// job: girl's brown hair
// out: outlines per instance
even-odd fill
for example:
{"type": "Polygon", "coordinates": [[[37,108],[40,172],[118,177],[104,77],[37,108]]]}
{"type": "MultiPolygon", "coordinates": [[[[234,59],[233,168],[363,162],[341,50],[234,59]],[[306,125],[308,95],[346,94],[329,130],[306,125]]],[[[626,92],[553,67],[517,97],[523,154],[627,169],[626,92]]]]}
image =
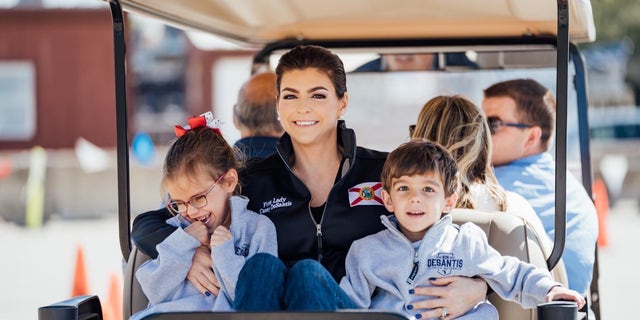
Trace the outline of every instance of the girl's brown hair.
{"type": "MultiPolygon", "coordinates": [[[[163,171],[163,182],[184,176],[189,177],[194,177],[199,174],[205,173],[209,175],[212,180],[216,180],[230,169],[238,169],[240,166],[235,156],[234,150],[219,133],[208,127],[201,127],[190,130],[173,142],[166,155],[163,171]]],[[[240,194],[240,184],[238,184],[233,194],[235,195],[240,194]]]]}

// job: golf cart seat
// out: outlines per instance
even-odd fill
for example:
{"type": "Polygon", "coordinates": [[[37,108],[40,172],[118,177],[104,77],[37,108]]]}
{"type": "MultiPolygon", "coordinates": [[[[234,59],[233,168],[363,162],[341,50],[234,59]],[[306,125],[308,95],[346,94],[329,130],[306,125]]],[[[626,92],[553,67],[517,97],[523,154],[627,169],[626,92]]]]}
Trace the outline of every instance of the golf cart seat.
{"type": "MultiPolygon", "coordinates": [[[[489,244],[503,255],[512,256],[547,270],[547,259],[551,251],[550,245],[543,235],[536,234],[529,223],[523,219],[503,212],[481,211],[469,209],[454,209],[451,213],[454,223],[460,225],[466,222],[471,222],[479,226],[487,236],[489,244]]],[[[537,319],[536,309],[525,309],[516,303],[504,300],[495,293],[491,293],[488,297],[489,301],[498,309],[500,319],[537,319]]],[[[568,280],[563,262],[561,261],[550,271],[555,280],[567,286],[568,280]]]]}
{"type": "Polygon", "coordinates": [[[148,300],[135,276],[135,272],[141,264],[150,259],[150,257],[141,252],[138,248],[134,246],[131,251],[125,270],[123,290],[123,312],[124,316],[123,319],[127,319],[136,312],[146,308],[148,304],[148,300]]]}
{"type": "MultiPolygon", "coordinates": [[[[523,219],[507,214],[499,212],[483,212],[475,210],[461,209],[455,209],[452,214],[455,223],[460,224],[467,222],[472,222],[478,225],[486,234],[490,244],[503,255],[513,256],[542,268],[547,268],[546,259],[550,250],[528,224],[523,219]]],[[[135,247],[133,247],[126,267],[124,284],[123,305],[124,320],[134,313],[147,307],[148,301],[141,288],[135,276],[135,270],[145,261],[150,258],[135,247]]],[[[503,300],[493,292],[488,298],[498,309],[501,319],[536,319],[536,309],[524,309],[516,303],[503,300]]],[[[564,265],[560,263],[553,269],[552,274],[556,280],[566,285],[567,281],[564,265]]]]}

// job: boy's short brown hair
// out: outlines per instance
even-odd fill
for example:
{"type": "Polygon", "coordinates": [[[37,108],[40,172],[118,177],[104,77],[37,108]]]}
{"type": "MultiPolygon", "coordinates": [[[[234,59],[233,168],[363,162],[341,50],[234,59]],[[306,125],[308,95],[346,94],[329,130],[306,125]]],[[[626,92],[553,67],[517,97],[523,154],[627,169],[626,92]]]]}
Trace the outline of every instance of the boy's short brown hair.
{"type": "Polygon", "coordinates": [[[458,185],[457,174],[457,165],[451,154],[443,147],[437,143],[422,139],[414,139],[401,145],[389,154],[383,167],[381,175],[381,181],[385,190],[390,191],[392,179],[404,176],[409,176],[425,174],[429,172],[434,172],[439,174],[442,180],[445,194],[445,198],[451,196],[456,190],[458,185]]]}

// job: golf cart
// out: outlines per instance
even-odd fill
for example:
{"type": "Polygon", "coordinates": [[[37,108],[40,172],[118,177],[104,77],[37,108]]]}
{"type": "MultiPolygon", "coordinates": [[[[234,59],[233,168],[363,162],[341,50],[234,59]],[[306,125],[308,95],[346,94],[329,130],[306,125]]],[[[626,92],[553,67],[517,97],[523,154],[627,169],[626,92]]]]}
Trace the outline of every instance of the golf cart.
{"type": "MultiPolygon", "coordinates": [[[[123,11],[154,17],[174,26],[207,32],[236,42],[256,51],[252,63],[253,72],[272,69],[280,53],[300,44],[315,44],[330,48],[346,61],[357,61],[347,66],[351,107],[344,120],[359,133],[359,145],[389,151],[409,137],[408,126],[414,123],[420,108],[430,98],[439,94],[462,94],[479,103],[482,89],[497,81],[519,77],[530,77],[555,90],[557,101],[555,155],[556,159],[555,234],[553,246],[549,248],[524,220],[500,213],[459,210],[453,213],[456,223],[472,221],[482,227],[493,246],[504,255],[511,255],[553,271],[557,280],[566,282],[561,261],[566,231],[566,172],[569,154],[575,156],[585,190],[591,190],[591,175],[584,66],[575,43],[593,41],[595,33],[590,4],[587,0],[532,1],[484,0],[424,1],[418,0],[388,1],[325,1],[319,2],[290,0],[264,1],[193,0],[171,1],[131,0],[109,0],[113,19],[115,60],[120,247],[127,264],[124,289],[124,318],[146,306],[146,300],[134,276],[136,268],[148,258],[131,245],[130,234],[131,216],[130,207],[128,113],[126,102],[125,27],[123,11]],[[362,56],[374,59],[389,54],[431,54],[438,58],[429,70],[363,70],[362,56]],[[453,57],[462,57],[465,63],[457,63],[453,57]],[[574,130],[569,130],[571,124],[577,124],[574,130]]],[[[314,312],[296,313],[172,313],[152,315],[146,319],[245,319],[249,318],[262,319],[405,319],[396,313],[338,311],[331,313],[314,312]]],[[[44,320],[68,318],[72,315],[79,319],[102,318],[97,296],[85,296],[39,308],[39,319],[44,320]]],[[[526,310],[493,294],[489,297],[503,319],[536,319],[536,310],[526,310]]],[[[596,260],[589,305],[599,319],[598,269],[596,260]]]]}

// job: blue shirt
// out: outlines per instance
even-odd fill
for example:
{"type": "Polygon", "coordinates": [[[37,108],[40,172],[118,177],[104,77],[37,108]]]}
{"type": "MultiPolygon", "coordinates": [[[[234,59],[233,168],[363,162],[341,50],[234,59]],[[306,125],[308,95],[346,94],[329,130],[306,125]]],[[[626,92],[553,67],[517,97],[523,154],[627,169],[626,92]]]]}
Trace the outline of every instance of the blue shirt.
{"type": "MultiPolygon", "coordinates": [[[[581,184],[571,173],[567,171],[566,224],[566,239],[563,257],[568,277],[570,288],[585,295],[591,283],[595,255],[595,249],[598,233],[598,226],[596,210],[593,202],[581,184]]],[[[550,153],[541,153],[514,161],[506,165],[495,168],[495,174],[500,184],[507,190],[515,192],[527,199],[540,218],[546,231],[550,238],[554,240],[555,226],[555,163],[550,153]]]]}

